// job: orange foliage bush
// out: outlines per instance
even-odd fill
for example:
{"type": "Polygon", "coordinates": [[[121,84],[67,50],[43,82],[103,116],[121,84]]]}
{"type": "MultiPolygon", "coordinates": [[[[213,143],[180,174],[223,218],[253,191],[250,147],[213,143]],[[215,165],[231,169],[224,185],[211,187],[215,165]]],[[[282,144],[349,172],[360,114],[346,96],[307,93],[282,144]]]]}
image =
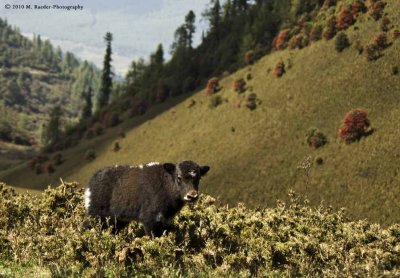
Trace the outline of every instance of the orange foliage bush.
{"type": "Polygon", "coordinates": [[[218,78],[214,77],[210,79],[209,78],[207,85],[206,91],[207,95],[210,95],[216,93],[219,89],[219,82],[218,78]]]}
{"type": "Polygon", "coordinates": [[[349,7],[345,7],[339,12],[338,16],[336,26],[339,30],[344,30],[355,23],[355,20],[352,12],[350,8],[349,7]]]}
{"type": "Polygon", "coordinates": [[[273,45],[275,49],[280,50],[282,50],[286,48],[289,40],[290,38],[290,29],[284,29],[286,30],[282,30],[273,41],[273,45]]]}
{"type": "Polygon", "coordinates": [[[361,109],[357,109],[347,113],[344,118],[342,125],[339,129],[339,136],[344,140],[347,145],[358,140],[362,137],[366,135],[369,127],[370,127],[370,122],[367,116],[367,111],[361,109]]]}
{"type": "Polygon", "coordinates": [[[285,65],[283,61],[279,61],[275,66],[273,71],[273,75],[277,77],[281,77],[285,72],[285,65]]]}

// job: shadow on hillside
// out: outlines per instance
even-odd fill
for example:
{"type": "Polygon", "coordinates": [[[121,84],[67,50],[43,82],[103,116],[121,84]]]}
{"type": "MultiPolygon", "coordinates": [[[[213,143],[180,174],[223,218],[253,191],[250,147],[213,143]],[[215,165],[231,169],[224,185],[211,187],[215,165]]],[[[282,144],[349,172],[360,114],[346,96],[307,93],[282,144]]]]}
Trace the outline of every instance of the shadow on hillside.
{"type": "MultiPolygon", "coordinates": [[[[56,170],[54,174],[43,173],[37,176],[35,172],[28,169],[26,161],[22,162],[13,168],[5,170],[0,172],[0,181],[17,188],[20,190],[42,190],[47,189],[49,185],[59,185],[60,181],[60,176],[64,177],[72,174],[77,164],[83,165],[87,163],[85,160],[75,161],[70,160],[70,168],[63,167],[56,170]]],[[[177,96],[169,99],[162,103],[153,106],[148,109],[145,114],[131,118],[121,123],[115,127],[107,130],[104,134],[89,141],[91,145],[102,148],[114,141],[117,134],[116,129],[120,129],[129,130],[141,125],[146,122],[151,120],[170,109],[185,101],[199,91],[195,91],[193,92],[177,96]]],[[[82,139],[77,146],[61,151],[63,153],[81,153],[85,151],[84,146],[86,139],[82,139]]],[[[54,153],[49,154],[51,157],[54,153]]],[[[190,109],[189,105],[186,109],[190,109]]]]}

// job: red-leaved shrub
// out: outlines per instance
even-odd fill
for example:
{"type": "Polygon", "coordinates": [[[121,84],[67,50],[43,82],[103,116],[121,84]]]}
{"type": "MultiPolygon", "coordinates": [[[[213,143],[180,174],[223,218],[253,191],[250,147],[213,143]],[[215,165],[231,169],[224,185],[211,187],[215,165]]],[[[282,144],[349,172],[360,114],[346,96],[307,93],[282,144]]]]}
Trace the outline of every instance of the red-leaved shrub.
{"type": "Polygon", "coordinates": [[[380,50],[381,50],[387,47],[388,45],[387,37],[386,33],[380,33],[374,37],[374,42],[380,50]]]}
{"type": "Polygon", "coordinates": [[[216,93],[219,89],[219,82],[218,78],[214,77],[210,79],[209,79],[207,84],[206,93],[208,95],[210,95],[216,93]]]}
{"type": "Polygon", "coordinates": [[[288,44],[288,48],[291,49],[296,49],[296,48],[300,49],[308,45],[309,43],[309,39],[305,36],[303,34],[299,34],[294,36],[289,40],[288,44]]]}
{"type": "Polygon", "coordinates": [[[289,35],[290,33],[290,29],[284,29],[286,30],[282,30],[273,41],[273,45],[275,49],[280,50],[282,50],[286,48],[289,40],[290,39],[289,35]]]}
{"type": "Polygon", "coordinates": [[[235,92],[241,93],[245,91],[245,87],[246,83],[244,79],[243,78],[239,78],[234,81],[233,87],[235,92]]]}
{"type": "Polygon", "coordinates": [[[370,122],[367,116],[367,111],[361,109],[357,109],[347,113],[344,118],[342,125],[339,129],[339,136],[344,140],[347,145],[358,140],[362,137],[366,135],[370,126],[370,122]]]}
{"type": "Polygon", "coordinates": [[[338,30],[344,30],[355,23],[355,20],[352,12],[350,8],[349,7],[345,7],[343,8],[342,8],[338,15],[336,26],[338,30]]]}
{"type": "Polygon", "coordinates": [[[356,16],[360,13],[365,13],[367,9],[366,8],[365,4],[360,0],[355,0],[351,5],[351,9],[354,17],[355,16],[356,16]]]}
{"type": "Polygon", "coordinates": [[[273,70],[273,75],[277,77],[281,77],[285,72],[285,65],[283,61],[279,61],[275,66],[273,70]]]}
{"type": "Polygon", "coordinates": [[[327,143],[327,140],[325,135],[317,129],[313,128],[315,129],[311,129],[307,134],[307,144],[311,147],[315,148],[316,149],[320,147],[321,147],[327,143]]]}

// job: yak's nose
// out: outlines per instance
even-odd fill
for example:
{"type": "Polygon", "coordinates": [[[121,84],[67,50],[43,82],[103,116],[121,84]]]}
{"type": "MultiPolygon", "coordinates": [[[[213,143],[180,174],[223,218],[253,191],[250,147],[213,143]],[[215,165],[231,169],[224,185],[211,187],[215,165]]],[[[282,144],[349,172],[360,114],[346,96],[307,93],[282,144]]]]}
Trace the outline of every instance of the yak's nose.
{"type": "Polygon", "coordinates": [[[196,200],[197,200],[198,196],[198,193],[196,191],[192,191],[188,193],[187,193],[184,199],[187,201],[192,202],[196,200]]]}

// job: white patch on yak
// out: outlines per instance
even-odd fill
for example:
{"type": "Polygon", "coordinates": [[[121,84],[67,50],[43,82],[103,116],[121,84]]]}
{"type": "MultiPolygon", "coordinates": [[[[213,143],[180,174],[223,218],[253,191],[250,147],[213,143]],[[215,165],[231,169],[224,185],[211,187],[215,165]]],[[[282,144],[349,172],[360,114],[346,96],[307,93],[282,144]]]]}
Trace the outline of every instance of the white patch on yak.
{"type": "Polygon", "coordinates": [[[194,170],[193,170],[189,172],[189,176],[190,175],[193,177],[197,176],[196,175],[196,171],[194,170]]]}
{"type": "Polygon", "coordinates": [[[146,166],[151,166],[157,165],[161,164],[158,162],[149,162],[151,163],[147,163],[146,166]]]}
{"type": "Polygon", "coordinates": [[[88,187],[85,191],[84,196],[85,208],[88,209],[90,205],[91,199],[90,200],[91,194],[91,192],[89,188],[88,187]]]}
{"type": "Polygon", "coordinates": [[[156,221],[158,222],[162,222],[164,218],[161,212],[159,212],[156,217],[156,221]]]}
{"type": "Polygon", "coordinates": [[[141,163],[138,167],[141,169],[143,169],[143,165],[141,163]]]}
{"type": "Polygon", "coordinates": [[[120,167],[116,164],[115,167],[116,168],[120,167]]]}

